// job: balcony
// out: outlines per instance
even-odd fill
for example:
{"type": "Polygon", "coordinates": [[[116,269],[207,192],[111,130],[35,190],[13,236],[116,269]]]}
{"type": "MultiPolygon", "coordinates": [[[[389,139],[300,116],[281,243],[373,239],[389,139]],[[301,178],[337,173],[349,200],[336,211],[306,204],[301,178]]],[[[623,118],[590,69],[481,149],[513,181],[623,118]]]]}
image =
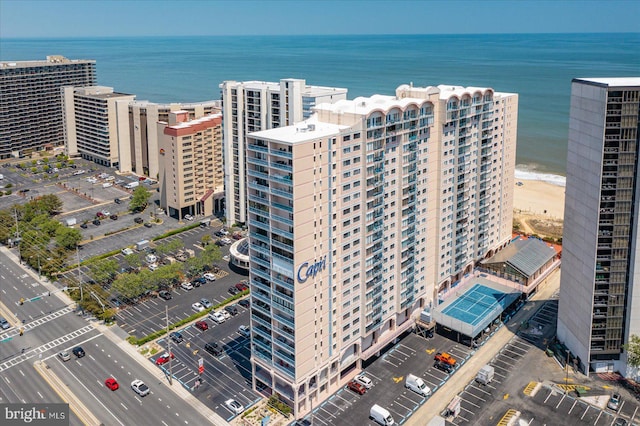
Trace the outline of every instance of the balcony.
{"type": "Polygon", "coordinates": [[[278,148],[280,149],[271,149],[270,152],[271,154],[289,159],[292,159],[292,153],[289,151],[283,148],[278,148]]]}
{"type": "Polygon", "coordinates": [[[294,323],[293,318],[287,318],[286,316],[279,314],[274,311],[272,317],[276,320],[282,324],[286,325],[293,329],[295,328],[295,324],[294,323]]]}
{"type": "Polygon", "coordinates": [[[247,149],[250,150],[258,151],[267,153],[268,151],[268,147],[264,145],[250,144],[248,146],[247,144],[247,149]]]}
{"type": "Polygon", "coordinates": [[[275,168],[288,172],[292,172],[292,166],[287,163],[288,162],[280,161],[275,161],[277,162],[272,162],[271,165],[274,169],[275,168]]]}

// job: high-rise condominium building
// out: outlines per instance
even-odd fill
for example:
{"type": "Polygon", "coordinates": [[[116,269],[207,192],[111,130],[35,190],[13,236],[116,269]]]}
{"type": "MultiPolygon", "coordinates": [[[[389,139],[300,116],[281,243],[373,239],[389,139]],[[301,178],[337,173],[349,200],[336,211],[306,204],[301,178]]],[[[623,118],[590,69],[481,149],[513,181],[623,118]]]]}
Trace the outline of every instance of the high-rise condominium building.
{"type": "Polygon", "coordinates": [[[180,218],[187,214],[208,216],[220,210],[224,193],[223,185],[222,148],[222,114],[211,114],[191,120],[189,111],[171,111],[168,122],[159,122],[157,132],[159,136],[159,159],[160,206],[166,209],[168,214],[176,215],[180,218]]]}
{"type": "Polygon", "coordinates": [[[415,324],[410,317],[434,302],[439,289],[448,287],[483,258],[505,246],[511,238],[513,181],[517,125],[517,95],[487,89],[446,86],[419,88],[400,86],[394,96],[376,96],[315,106],[313,117],[297,124],[248,134],[246,147],[248,219],[250,238],[251,331],[254,386],[278,393],[300,416],[341,386],[357,372],[362,363],[415,324]]]}
{"type": "Polygon", "coordinates": [[[96,84],[95,60],[70,60],[61,56],[49,56],[43,61],[0,61],[0,158],[25,155],[30,152],[64,144],[63,116],[61,88],[67,86],[90,86],[96,84]]]}
{"type": "Polygon", "coordinates": [[[64,128],[67,153],[71,156],[80,155],[86,159],[108,167],[117,167],[119,162],[119,140],[124,138],[128,139],[129,135],[117,126],[117,101],[130,101],[134,99],[135,95],[114,92],[112,87],[94,86],[88,87],[63,87],[64,128]]]}
{"type": "Polygon", "coordinates": [[[223,131],[224,146],[226,219],[229,224],[246,222],[246,182],[245,141],[247,133],[290,125],[308,118],[314,105],[326,102],[330,103],[347,98],[347,89],[307,85],[304,79],[282,79],[279,83],[252,81],[243,82],[225,81],[220,86],[223,105],[224,126],[223,131]]]}
{"type": "Polygon", "coordinates": [[[181,103],[159,104],[147,101],[135,100],[117,102],[118,112],[117,116],[118,128],[124,137],[119,140],[119,149],[120,153],[119,168],[121,172],[132,172],[142,176],[148,176],[156,179],[159,175],[159,139],[157,122],[169,122],[169,112],[174,111],[187,111],[189,120],[220,112],[220,101],[210,101],[190,103],[181,103]]]}
{"type": "Polygon", "coordinates": [[[572,83],[568,147],[562,270],[558,315],[558,339],[566,345],[574,356],[579,368],[585,372],[618,371],[625,375],[629,374],[627,356],[623,346],[632,334],[640,335],[640,261],[636,256],[640,253],[639,234],[639,175],[638,171],[640,98],[640,77],[628,78],[596,78],[574,79],[572,83]]]}

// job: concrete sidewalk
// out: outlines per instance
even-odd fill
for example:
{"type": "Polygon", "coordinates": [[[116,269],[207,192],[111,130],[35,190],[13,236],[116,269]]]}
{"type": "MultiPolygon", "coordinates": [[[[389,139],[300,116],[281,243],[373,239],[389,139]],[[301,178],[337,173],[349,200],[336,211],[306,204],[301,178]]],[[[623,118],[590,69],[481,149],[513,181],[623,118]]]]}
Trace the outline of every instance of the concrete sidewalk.
{"type": "Polygon", "coordinates": [[[558,290],[560,281],[560,268],[546,279],[545,283],[541,284],[539,290],[521,310],[511,319],[507,325],[502,327],[485,344],[481,346],[465,364],[440,388],[403,424],[407,426],[424,426],[430,424],[444,424],[444,420],[440,416],[454,396],[462,392],[468,383],[475,378],[478,370],[483,366],[491,361],[494,357],[515,335],[522,321],[530,319],[536,311],[530,301],[541,301],[548,300],[558,290]]]}

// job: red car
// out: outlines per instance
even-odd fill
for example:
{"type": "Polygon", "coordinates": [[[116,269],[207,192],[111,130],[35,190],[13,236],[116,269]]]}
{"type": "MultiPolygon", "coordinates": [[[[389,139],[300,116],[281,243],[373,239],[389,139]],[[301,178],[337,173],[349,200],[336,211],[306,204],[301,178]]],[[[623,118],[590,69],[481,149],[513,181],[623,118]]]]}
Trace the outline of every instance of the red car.
{"type": "Polygon", "coordinates": [[[159,366],[164,364],[169,361],[170,357],[172,359],[176,358],[172,352],[169,359],[169,353],[166,352],[160,356],[156,359],[155,364],[159,366]]]}
{"type": "Polygon", "coordinates": [[[204,321],[198,321],[195,323],[195,327],[203,331],[209,330],[208,329],[208,324],[204,321]]]}
{"type": "Polygon", "coordinates": [[[107,387],[108,388],[113,391],[117,390],[119,387],[119,385],[115,378],[111,377],[105,380],[105,384],[107,387]]]}
{"type": "Polygon", "coordinates": [[[361,384],[357,382],[353,381],[350,381],[347,385],[348,388],[353,391],[361,395],[365,394],[367,389],[361,384]]]}
{"type": "Polygon", "coordinates": [[[240,291],[244,291],[250,288],[243,282],[239,282],[241,283],[238,283],[234,286],[240,291]]]}

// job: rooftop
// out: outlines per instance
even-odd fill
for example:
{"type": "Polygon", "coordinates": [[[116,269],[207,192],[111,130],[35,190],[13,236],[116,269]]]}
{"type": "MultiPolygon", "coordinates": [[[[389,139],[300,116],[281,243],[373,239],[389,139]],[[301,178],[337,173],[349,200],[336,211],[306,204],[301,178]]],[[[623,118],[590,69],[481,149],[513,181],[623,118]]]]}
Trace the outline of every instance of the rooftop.
{"type": "Polygon", "coordinates": [[[51,66],[63,64],[86,63],[91,63],[95,64],[97,62],[94,60],[80,59],[69,59],[63,56],[57,55],[47,56],[46,60],[19,61],[0,61],[0,68],[21,68],[39,66],[51,66]]]}
{"type": "Polygon", "coordinates": [[[526,238],[528,239],[519,238],[490,258],[482,262],[483,264],[498,263],[506,263],[515,269],[521,272],[525,277],[530,277],[556,255],[556,251],[554,247],[548,245],[543,241],[536,238],[526,238]]]}
{"type": "Polygon", "coordinates": [[[332,136],[338,134],[341,130],[349,128],[348,126],[322,122],[318,121],[316,116],[312,115],[309,119],[290,126],[276,128],[250,133],[252,137],[291,143],[297,143],[332,136]]]}
{"type": "Polygon", "coordinates": [[[579,82],[594,83],[610,87],[629,87],[631,86],[640,87],[640,77],[593,77],[591,78],[576,78],[572,80],[575,82],[579,82]]]}

